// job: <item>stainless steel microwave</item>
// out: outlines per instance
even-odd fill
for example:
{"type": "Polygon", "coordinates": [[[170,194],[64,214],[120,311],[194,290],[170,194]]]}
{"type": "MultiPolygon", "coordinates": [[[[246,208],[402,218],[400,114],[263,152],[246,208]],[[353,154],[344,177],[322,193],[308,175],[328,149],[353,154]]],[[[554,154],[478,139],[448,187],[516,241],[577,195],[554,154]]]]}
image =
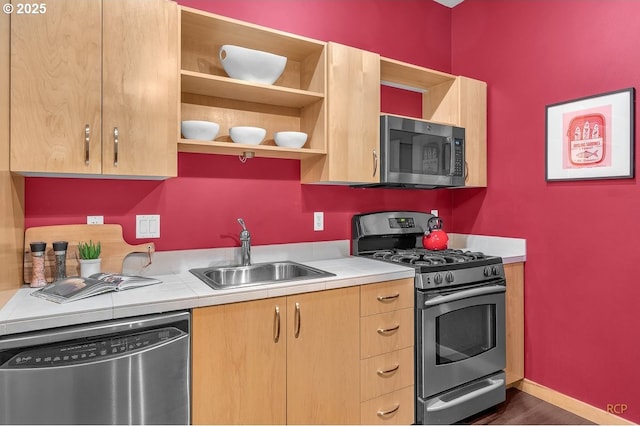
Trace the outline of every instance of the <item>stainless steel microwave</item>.
{"type": "Polygon", "coordinates": [[[391,115],[382,115],[380,119],[380,186],[394,187],[421,188],[459,187],[465,186],[465,129],[459,127],[427,122],[427,121],[391,115]]]}

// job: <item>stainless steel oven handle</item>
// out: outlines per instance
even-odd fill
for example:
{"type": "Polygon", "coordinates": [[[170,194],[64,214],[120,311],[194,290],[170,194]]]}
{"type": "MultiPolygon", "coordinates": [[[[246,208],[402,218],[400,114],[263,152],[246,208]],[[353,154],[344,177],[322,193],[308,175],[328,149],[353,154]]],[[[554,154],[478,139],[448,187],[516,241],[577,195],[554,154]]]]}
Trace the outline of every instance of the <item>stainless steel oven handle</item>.
{"type": "Polygon", "coordinates": [[[452,400],[444,401],[439,398],[428,404],[427,409],[428,412],[432,412],[446,410],[464,403],[486,393],[488,393],[506,384],[504,379],[488,379],[489,385],[485,387],[470,392],[452,400]]]}
{"type": "Polygon", "coordinates": [[[440,304],[472,297],[496,293],[505,293],[505,287],[500,285],[489,285],[491,286],[486,286],[474,288],[440,296],[437,296],[424,302],[424,305],[428,307],[431,306],[435,306],[440,304]]]}

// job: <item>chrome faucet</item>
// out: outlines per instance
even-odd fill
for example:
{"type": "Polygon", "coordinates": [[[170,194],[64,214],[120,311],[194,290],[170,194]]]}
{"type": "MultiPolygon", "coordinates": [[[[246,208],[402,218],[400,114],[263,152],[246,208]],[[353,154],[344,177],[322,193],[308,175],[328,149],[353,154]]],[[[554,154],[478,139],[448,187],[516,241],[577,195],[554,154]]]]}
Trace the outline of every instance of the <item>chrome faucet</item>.
{"type": "Polygon", "coordinates": [[[241,266],[247,266],[251,264],[251,237],[249,232],[246,227],[243,219],[238,217],[237,221],[241,225],[242,229],[240,234],[241,248],[241,266]]]}

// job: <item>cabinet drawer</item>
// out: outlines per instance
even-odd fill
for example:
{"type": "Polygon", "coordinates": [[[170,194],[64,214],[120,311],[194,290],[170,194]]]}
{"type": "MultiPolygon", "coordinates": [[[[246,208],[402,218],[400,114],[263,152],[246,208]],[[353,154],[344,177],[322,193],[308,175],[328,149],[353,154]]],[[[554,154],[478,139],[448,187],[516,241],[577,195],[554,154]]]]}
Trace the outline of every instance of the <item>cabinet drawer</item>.
{"type": "Polygon", "coordinates": [[[361,400],[366,401],[391,392],[414,384],[414,346],[370,358],[361,361],[361,400]]]}
{"type": "Polygon", "coordinates": [[[414,307],[414,278],[402,279],[361,286],[361,316],[367,316],[402,309],[414,307]]]}
{"type": "Polygon", "coordinates": [[[414,344],[414,309],[409,308],[396,311],[365,317],[360,319],[361,341],[361,358],[363,359],[415,345],[414,344]]]}
{"type": "Polygon", "coordinates": [[[361,424],[412,424],[414,421],[414,387],[410,386],[400,390],[387,394],[361,404],[361,424]]]}

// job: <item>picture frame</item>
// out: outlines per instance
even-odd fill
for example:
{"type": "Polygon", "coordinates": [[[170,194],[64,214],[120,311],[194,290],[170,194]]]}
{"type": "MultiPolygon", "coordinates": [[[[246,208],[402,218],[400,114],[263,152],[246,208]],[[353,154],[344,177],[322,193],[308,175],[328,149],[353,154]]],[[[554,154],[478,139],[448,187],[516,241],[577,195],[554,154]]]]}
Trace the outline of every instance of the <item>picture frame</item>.
{"type": "Polygon", "coordinates": [[[634,158],[635,133],[634,126],[634,106],[635,88],[624,89],[558,103],[546,106],[546,118],[545,122],[546,138],[545,154],[546,168],[546,181],[634,178],[634,158]]]}

